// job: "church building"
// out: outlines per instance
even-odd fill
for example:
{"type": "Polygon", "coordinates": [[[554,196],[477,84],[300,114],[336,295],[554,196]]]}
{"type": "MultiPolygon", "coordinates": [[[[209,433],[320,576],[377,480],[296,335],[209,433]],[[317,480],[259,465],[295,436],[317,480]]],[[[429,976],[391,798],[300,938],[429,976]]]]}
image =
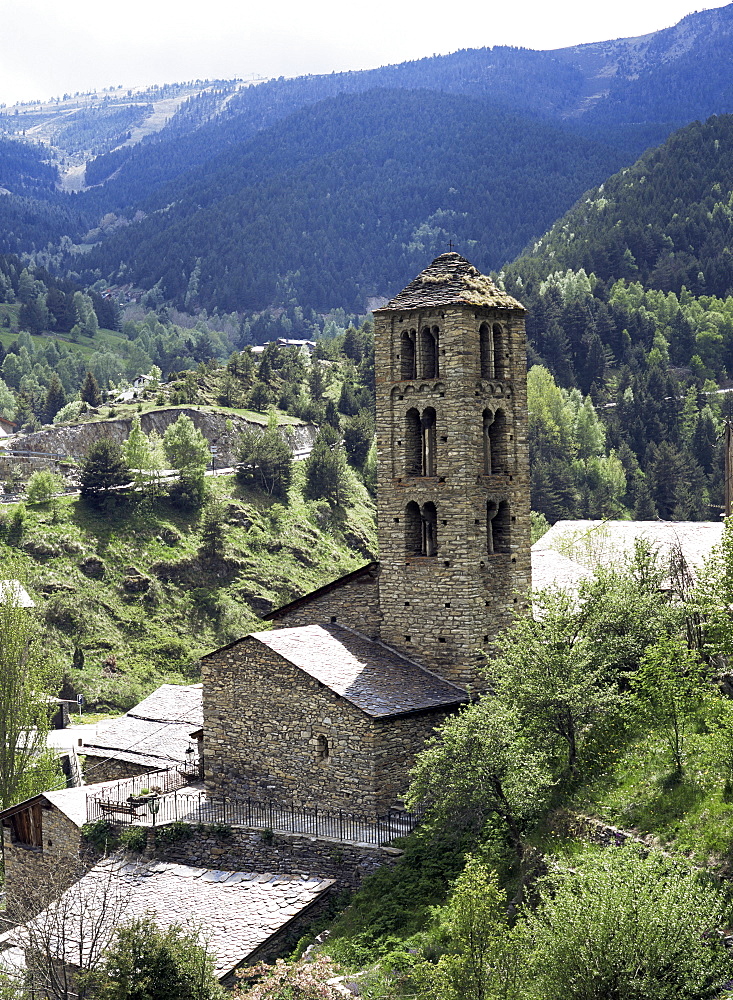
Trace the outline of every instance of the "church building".
{"type": "Polygon", "coordinates": [[[401,802],[415,757],[436,726],[485,684],[480,671],[493,638],[525,604],[531,581],[525,329],[523,307],[456,252],[440,255],[387,305],[375,311],[375,344],[379,559],[269,614],[273,630],[254,633],[204,657],[204,746],[206,785],[210,795],[248,796],[328,809],[344,809],[375,818],[401,802]]]}

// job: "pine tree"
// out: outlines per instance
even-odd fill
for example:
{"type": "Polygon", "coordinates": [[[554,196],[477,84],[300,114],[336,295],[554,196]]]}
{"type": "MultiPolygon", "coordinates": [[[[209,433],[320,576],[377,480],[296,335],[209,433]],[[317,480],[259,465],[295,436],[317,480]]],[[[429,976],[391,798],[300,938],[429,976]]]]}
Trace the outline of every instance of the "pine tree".
{"type": "Polygon", "coordinates": [[[101,405],[102,399],[98,384],[93,374],[89,371],[87,371],[80,393],[81,399],[92,407],[97,407],[101,405]]]}
{"type": "Polygon", "coordinates": [[[124,459],[119,445],[106,437],[90,446],[81,467],[80,484],[81,495],[94,505],[101,505],[110,495],[114,488],[130,483],[130,471],[124,459]]]}
{"type": "Polygon", "coordinates": [[[52,378],[47,390],[43,410],[43,417],[44,423],[51,424],[56,414],[67,402],[64,390],[58,376],[54,375],[52,378]]]}

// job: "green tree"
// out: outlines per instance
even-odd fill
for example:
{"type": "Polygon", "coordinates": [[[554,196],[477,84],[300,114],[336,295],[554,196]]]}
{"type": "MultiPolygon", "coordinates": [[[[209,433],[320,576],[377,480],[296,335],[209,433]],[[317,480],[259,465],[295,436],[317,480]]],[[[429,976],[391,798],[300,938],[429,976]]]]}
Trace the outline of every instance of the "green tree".
{"type": "Polygon", "coordinates": [[[223,503],[219,500],[213,500],[206,505],[202,522],[200,552],[205,556],[212,558],[223,556],[225,551],[226,533],[226,510],[223,503]]]}
{"type": "Polygon", "coordinates": [[[135,414],[132,419],[130,432],[127,439],[122,446],[122,454],[135,479],[138,486],[144,487],[161,467],[160,458],[152,447],[146,434],[142,431],[139,414],[135,414]]]}
{"type": "Polygon", "coordinates": [[[187,415],[181,414],[176,421],[168,426],[163,436],[163,447],[167,458],[171,465],[179,471],[182,479],[189,481],[202,479],[210,459],[208,440],[187,415]]]}
{"type": "Polygon", "coordinates": [[[227,995],[220,986],[214,974],[214,959],[198,932],[175,925],[163,929],[150,917],[146,916],[133,919],[119,928],[115,939],[107,951],[100,970],[94,975],[95,986],[94,995],[105,1000],[223,1000],[227,995]]]}
{"type": "Polygon", "coordinates": [[[651,721],[660,727],[669,747],[672,762],[676,775],[682,774],[684,763],[684,744],[700,709],[709,693],[704,668],[695,652],[688,649],[684,641],[679,636],[662,636],[654,645],[647,648],[637,672],[630,677],[633,689],[648,712],[651,721]]]}
{"type": "Polygon", "coordinates": [[[93,407],[97,407],[101,405],[102,399],[97,381],[92,372],[87,371],[80,393],[81,400],[93,407]]]}
{"type": "Polygon", "coordinates": [[[33,610],[22,606],[19,585],[23,579],[18,563],[4,556],[3,563],[4,580],[0,592],[0,808],[5,808],[54,784],[54,775],[58,779],[58,769],[47,751],[47,736],[49,725],[49,708],[46,697],[57,693],[60,682],[60,673],[53,658],[49,653],[43,632],[33,610]]]}
{"type": "Polygon", "coordinates": [[[50,501],[56,494],[63,491],[64,482],[62,477],[53,473],[49,470],[37,470],[30,475],[26,489],[28,503],[41,503],[50,501]]]}
{"type": "Polygon", "coordinates": [[[292,451],[278,430],[275,412],[271,411],[266,429],[262,431],[247,429],[240,437],[237,449],[238,464],[237,469],[237,479],[245,485],[256,485],[269,494],[283,500],[287,499],[292,476],[292,451]]]}
{"type": "Polygon", "coordinates": [[[130,480],[130,471],[123,457],[121,447],[106,437],[90,446],[82,463],[80,475],[80,494],[94,505],[100,505],[110,496],[115,488],[128,484],[130,480]]]}
{"type": "Polygon", "coordinates": [[[411,808],[426,806],[433,821],[446,828],[464,825],[481,828],[489,817],[496,817],[503,823],[512,846],[519,859],[523,858],[525,850],[523,835],[527,822],[538,814],[553,783],[546,758],[524,734],[518,712],[489,694],[448,719],[419,755],[413,774],[408,799],[411,808]]]}
{"type": "Polygon", "coordinates": [[[522,978],[525,947],[521,932],[510,927],[507,917],[506,895],[499,889],[496,873],[488,871],[478,858],[470,857],[464,870],[454,884],[449,900],[440,912],[440,929],[448,934],[451,944],[451,952],[441,956],[436,965],[424,963],[416,977],[421,986],[420,995],[433,1000],[514,1000],[524,996],[522,978]]]}
{"type": "Polygon", "coordinates": [[[676,861],[655,851],[644,855],[631,848],[608,848],[579,862],[574,857],[572,870],[556,868],[545,881],[538,910],[527,914],[527,930],[535,948],[524,997],[539,1000],[707,1000],[719,994],[720,984],[733,975],[733,962],[716,930],[725,924],[724,894],[713,886],[710,878],[683,861],[676,861]]]}
{"type": "Polygon", "coordinates": [[[0,415],[10,419],[14,413],[16,408],[16,402],[13,394],[4,381],[0,378],[0,415]]]}
{"type": "Polygon", "coordinates": [[[304,496],[308,499],[327,499],[334,507],[343,503],[347,492],[348,480],[343,450],[337,435],[327,424],[320,431],[309,457],[306,462],[304,496]]]}
{"type": "Polygon", "coordinates": [[[58,376],[54,374],[48,386],[43,407],[43,422],[50,425],[56,415],[66,404],[66,395],[58,376]]]}
{"type": "Polygon", "coordinates": [[[585,740],[595,724],[618,708],[620,699],[613,677],[609,678],[608,663],[596,657],[594,643],[585,630],[588,610],[575,596],[559,590],[549,589],[533,594],[534,616],[520,616],[512,628],[500,635],[495,644],[498,656],[487,667],[491,684],[498,697],[515,707],[524,728],[540,737],[560,738],[568,771],[575,769],[585,740]]]}

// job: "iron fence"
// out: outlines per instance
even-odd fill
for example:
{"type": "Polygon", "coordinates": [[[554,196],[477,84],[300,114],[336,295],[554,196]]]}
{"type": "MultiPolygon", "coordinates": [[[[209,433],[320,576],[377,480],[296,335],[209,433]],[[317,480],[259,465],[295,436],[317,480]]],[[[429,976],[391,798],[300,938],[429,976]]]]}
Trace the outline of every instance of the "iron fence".
{"type": "Polygon", "coordinates": [[[395,809],[374,818],[341,810],[335,811],[270,802],[262,802],[247,798],[210,797],[204,792],[141,793],[139,788],[124,798],[115,788],[87,796],[87,822],[103,819],[122,825],[159,826],[176,822],[207,825],[222,824],[352,842],[380,845],[411,832],[419,822],[418,815],[395,809]]]}

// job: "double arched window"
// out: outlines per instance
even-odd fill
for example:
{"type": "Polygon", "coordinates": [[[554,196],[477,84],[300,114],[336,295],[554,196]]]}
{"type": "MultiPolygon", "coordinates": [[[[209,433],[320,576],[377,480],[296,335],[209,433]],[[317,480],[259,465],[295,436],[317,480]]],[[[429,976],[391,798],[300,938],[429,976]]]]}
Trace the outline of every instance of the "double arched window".
{"type": "Polygon", "coordinates": [[[491,327],[485,322],[480,325],[479,332],[481,378],[488,380],[493,379],[501,380],[506,378],[508,374],[508,367],[507,346],[505,332],[500,323],[494,323],[491,327]]]}
{"type": "Polygon", "coordinates": [[[420,507],[415,501],[410,501],[405,510],[405,547],[408,554],[420,556],[437,556],[437,510],[434,503],[428,501],[420,507]]]}
{"type": "Polygon", "coordinates": [[[403,330],[400,335],[399,369],[401,380],[434,379],[439,377],[439,329],[437,325],[423,327],[418,338],[416,329],[403,330]]]}

